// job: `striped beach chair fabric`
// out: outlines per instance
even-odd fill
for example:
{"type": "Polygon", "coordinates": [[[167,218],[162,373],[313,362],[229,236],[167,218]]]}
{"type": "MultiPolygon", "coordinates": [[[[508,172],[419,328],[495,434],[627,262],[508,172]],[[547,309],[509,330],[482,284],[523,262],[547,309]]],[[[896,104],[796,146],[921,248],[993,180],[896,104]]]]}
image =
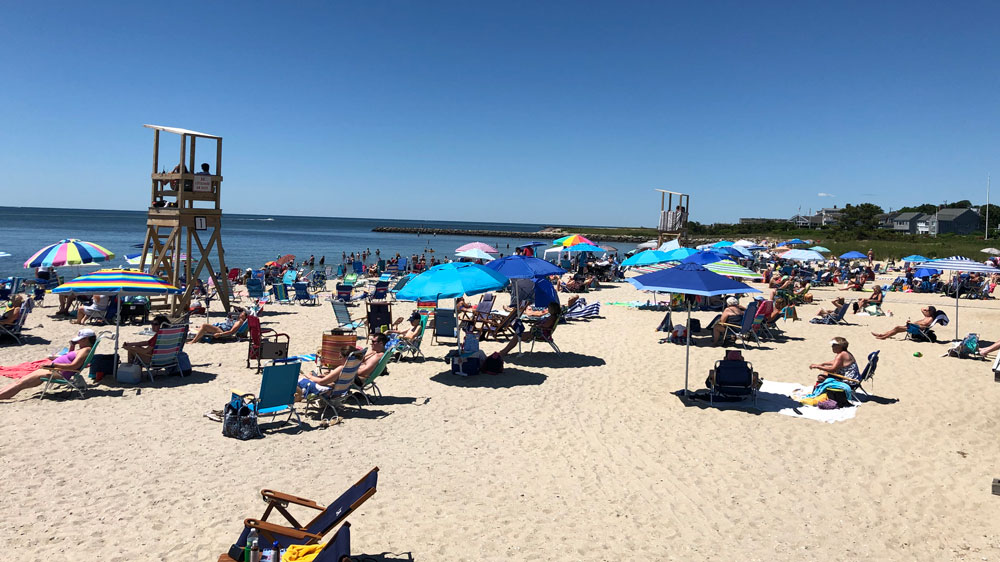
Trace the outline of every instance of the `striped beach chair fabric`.
{"type": "Polygon", "coordinates": [[[145,363],[141,357],[136,356],[136,361],[147,373],[152,381],[154,377],[153,370],[169,373],[176,371],[183,376],[178,363],[178,356],[181,351],[186,340],[188,325],[164,326],[157,332],[150,363],[145,363]]]}

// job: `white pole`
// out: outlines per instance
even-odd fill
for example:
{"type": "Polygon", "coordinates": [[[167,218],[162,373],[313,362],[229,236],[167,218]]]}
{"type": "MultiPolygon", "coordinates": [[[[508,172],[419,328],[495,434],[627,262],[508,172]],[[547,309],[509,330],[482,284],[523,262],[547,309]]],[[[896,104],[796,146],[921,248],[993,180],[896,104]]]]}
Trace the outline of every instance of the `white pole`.
{"type": "Polygon", "coordinates": [[[691,338],[690,320],[691,316],[691,305],[689,300],[687,306],[686,342],[685,371],[685,386],[684,393],[685,399],[688,395],[688,387],[689,365],[690,346],[691,338]]]}
{"type": "Polygon", "coordinates": [[[988,172],[987,198],[986,196],[986,214],[985,216],[986,220],[985,231],[985,235],[984,239],[987,240],[989,239],[989,216],[990,194],[990,175],[988,172]]]}

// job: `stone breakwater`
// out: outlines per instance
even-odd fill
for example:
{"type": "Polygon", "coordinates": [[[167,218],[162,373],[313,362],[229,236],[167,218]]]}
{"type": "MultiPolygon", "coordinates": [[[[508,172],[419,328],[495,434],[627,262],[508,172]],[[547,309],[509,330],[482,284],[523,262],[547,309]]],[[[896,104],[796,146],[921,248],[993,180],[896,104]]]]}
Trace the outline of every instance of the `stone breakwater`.
{"type": "MultiPolygon", "coordinates": [[[[564,236],[570,233],[556,229],[545,229],[535,232],[491,230],[478,230],[408,227],[376,227],[371,230],[377,232],[405,233],[435,235],[454,235],[476,237],[509,238],[537,238],[541,241],[550,240],[564,236]]],[[[601,242],[619,242],[640,243],[650,239],[642,236],[609,234],[605,235],[586,236],[601,242]]]]}

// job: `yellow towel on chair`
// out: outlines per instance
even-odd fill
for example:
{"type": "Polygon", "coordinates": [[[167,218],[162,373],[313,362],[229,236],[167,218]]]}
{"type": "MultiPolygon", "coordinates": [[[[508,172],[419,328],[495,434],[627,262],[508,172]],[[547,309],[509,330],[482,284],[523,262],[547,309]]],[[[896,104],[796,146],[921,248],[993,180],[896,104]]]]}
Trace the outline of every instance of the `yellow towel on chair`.
{"type": "Polygon", "coordinates": [[[325,545],[292,545],[287,548],[281,559],[282,562],[309,562],[315,559],[322,550],[325,545]]]}

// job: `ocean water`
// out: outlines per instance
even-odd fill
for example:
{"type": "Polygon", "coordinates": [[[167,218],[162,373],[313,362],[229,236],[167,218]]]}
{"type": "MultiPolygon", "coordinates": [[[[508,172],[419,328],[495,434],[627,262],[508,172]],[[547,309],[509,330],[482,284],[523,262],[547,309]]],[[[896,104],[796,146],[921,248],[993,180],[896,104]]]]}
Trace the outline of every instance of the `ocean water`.
{"type": "MultiPolygon", "coordinates": [[[[313,254],[318,262],[325,254],[327,266],[341,263],[342,252],[380,251],[383,258],[398,253],[405,256],[426,253],[429,261],[433,249],[439,257],[453,255],[455,248],[472,241],[487,242],[508,256],[517,245],[536,240],[525,238],[498,238],[477,240],[467,236],[425,235],[371,232],[375,226],[423,227],[534,232],[545,226],[537,224],[485,223],[320,217],[303,217],[225,214],[222,225],[222,239],[227,267],[256,267],[283,254],[295,254],[298,262],[313,254]]],[[[102,245],[117,255],[107,264],[113,267],[125,265],[124,255],[142,251],[132,246],[144,242],[146,215],[145,211],[120,211],[0,207],[0,251],[9,253],[12,257],[0,257],[0,277],[32,275],[23,268],[23,263],[41,248],[67,238],[76,238],[102,245]]],[[[96,266],[68,267],[60,268],[60,273],[69,277],[95,270],[96,266]]],[[[537,240],[548,244],[552,240],[537,240]]]]}

